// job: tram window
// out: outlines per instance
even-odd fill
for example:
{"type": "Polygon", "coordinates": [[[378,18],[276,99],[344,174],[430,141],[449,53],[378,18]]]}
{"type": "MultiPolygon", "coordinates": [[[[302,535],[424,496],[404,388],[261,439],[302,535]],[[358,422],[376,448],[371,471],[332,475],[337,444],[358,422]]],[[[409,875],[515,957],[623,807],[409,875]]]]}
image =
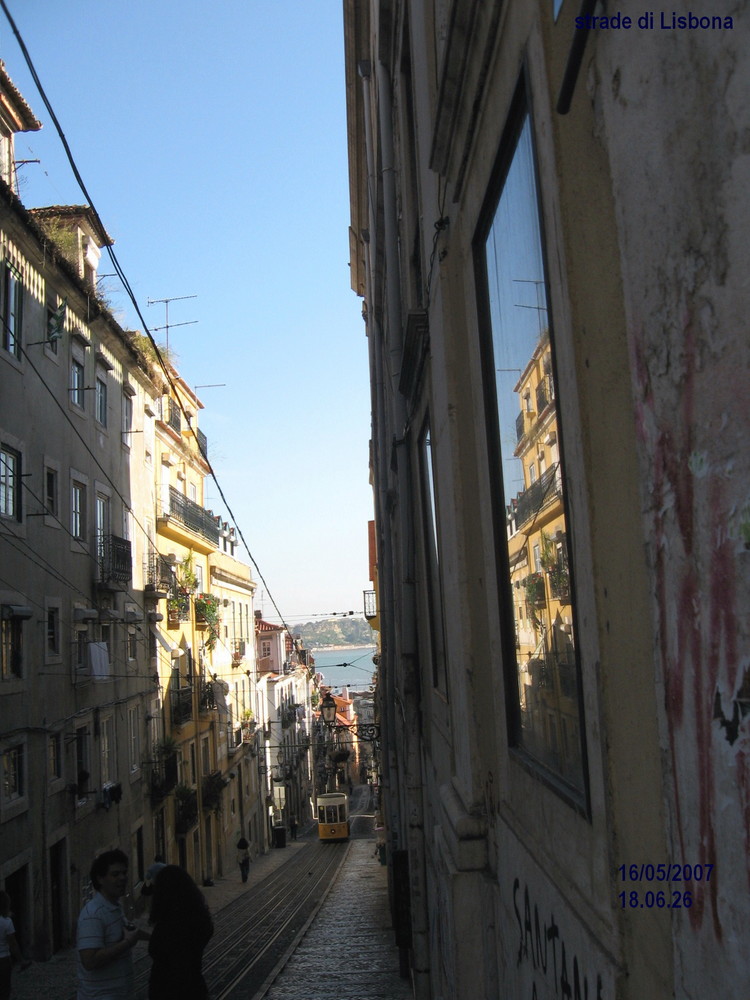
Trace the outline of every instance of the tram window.
{"type": "Polygon", "coordinates": [[[342,805],[338,807],[339,815],[339,821],[343,823],[346,819],[346,806],[342,805]]]}

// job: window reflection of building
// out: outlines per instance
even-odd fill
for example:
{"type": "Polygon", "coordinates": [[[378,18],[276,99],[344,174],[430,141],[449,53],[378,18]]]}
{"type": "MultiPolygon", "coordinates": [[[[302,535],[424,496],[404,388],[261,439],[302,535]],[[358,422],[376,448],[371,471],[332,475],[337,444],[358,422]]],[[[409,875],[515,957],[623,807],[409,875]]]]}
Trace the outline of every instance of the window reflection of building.
{"type": "Polygon", "coordinates": [[[513,455],[521,461],[526,488],[511,501],[508,522],[510,570],[516,626],[519,697],[524,746],[550,768],[575,783],[580,767],[580,743],[577,674],[566,540],[566,521],[563,503],[563,483],[557,444],[558,433],[549,336],[545,330],[516,387],[522,409],[527,398],[537,402],[519,438],[513,455]]]}
{"type": "Polygon", "coordinates": [[[568,565],[568,527],[565,508],[563,461],[559,444],[560,428],[547,297],[530,118],[522,107],[516,119],[500,193],[482,238],[491,342],[484,343],[494,378],[493,402],[497,412],[496,444],[498,492],[504,499],[508,586],[501,588],[511,596],[506,621],[514,625],[511,666],[516,675],[517,699],[510,712],[511,742],[548,770],[561,778],[578,794],[583,791],[583,751],[574,619],[568,565]]]}

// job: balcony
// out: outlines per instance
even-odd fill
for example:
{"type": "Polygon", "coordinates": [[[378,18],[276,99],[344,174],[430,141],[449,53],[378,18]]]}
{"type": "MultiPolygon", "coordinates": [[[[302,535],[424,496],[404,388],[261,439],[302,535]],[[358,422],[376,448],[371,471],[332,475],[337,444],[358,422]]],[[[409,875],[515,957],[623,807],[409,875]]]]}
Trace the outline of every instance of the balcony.
{"type": "Polygon", "coordinates": [[[549,572],[550,591],[551,597],[565,604],[570,603],[570,583],[568,571],[563,568],[556,568],[549,572]]]}
{"type": "Polygon", "coordinates": [[[181,434],[181,412],[177,403],[169,397],[163,397],[161,401],[161,407],[160,420],[164,423],[178,434],[181,434]]]}
{"type": "MultiPolygon", "coordinates": [[[[186,541],[182,536],[183,532],[175,529],[178,525],[203,540],[204,545],[195,547],[202,548],[207,552],[217,548],[219,543],[219,527],[213,513],[203,508],[170,485],[169,492],[169,509],[160,519],[160,528],[171,527],[180,541],[186,541]]],[[[192,539],[188,537],[187,544],[191,543],[192,539]]]]}
{"type": "Polygon", "coordinates": [[[536,397],[537,411],[540,415],[548,405],[554,401],[554,385],[550,375],[544,375],[536,387],[536,397]]]}
{"type": "Polygon", "coordinates": [[[203,682],[201,687],[200,702],[200,712],[209,712],[217,708],[213,685],[211,682],[203,682]]]}
{"type": "Polygon", "coordinates": [[[121,590],[126,588],[132,577],[132,565],[131,544],[129,540],[112,535],[102,535],[98,541],[99,565],[98,582],[100,586],[109,589],[121,590]]]}
{"type": "Polygon", "coordinates": [[[202,796],[202,804],[204,811],[213,811],[218,812],[221,807],[223,789],[228,785],[228,780],[222,776],[221,772],[217,770],[209,773],[203,779],[201,788],[202,796]]]}
{"type": "Polygon", "coordinates": [[[536,416],[534,411],[524,409],[517,414],[516,421],[516,438],[517,442],[520,442],[524,435],[531,427],[536,416]]]}
{"type": "Polygon", "coordinates": [[[171,720],[173,726],[180,726],[187,722],[191,721],[193,717],[193,692],[192,688],[182,688],[171,692],[171,720]]]}
{"type": "Polygon", "coordinates": [[[164,799],[176,786],[178,782],[178,769],[177,756],[173,754],[153,766],[151,773],[151,779],[150,792],[152,805],[156,805],[164,799]]]}
{"type": "Polygon", "coordinates": [[[175,818],[175,831],[178,836],[184,836],[198,822],[198,814],[197,791],[185,785],[178,785],[175,790],[176,801],[175,818]]]}
{"type": "Polygon", "coordinates": [[[243,733],[242,728],[231,722],[226,726],[227,750],[227,755],[232,756],[243,746],[243,733]]]}
{"type": "Polygon", "coordinates": [[[179,590],[169,597],[167,603],[167,628],[171,630],[180,628],[181,624],[190,621],[190,594],[179,590]]]}
{"type": "Polygon", "coordinates": [[[542,474],[539,479],[517,497],[516,504],[516,525],[519,529],[534,517],[553,500],[562,496],[562,485],[557,462],[542,474]]]}
{"type": "Polygon", "coordinates": [[[377,592],[374,590],[368,590],[363,592],[364,610],[364,617],[369,620],[376,618],[378,614],[377,601],[377,592]]]}
{"type": "Polygon", "coordinates": [[[152,591],[166,593],[171,590],[174,584],[174,571],[171,564],[152,547],[144,561],[144,574],[146,589],[152,591]]]}

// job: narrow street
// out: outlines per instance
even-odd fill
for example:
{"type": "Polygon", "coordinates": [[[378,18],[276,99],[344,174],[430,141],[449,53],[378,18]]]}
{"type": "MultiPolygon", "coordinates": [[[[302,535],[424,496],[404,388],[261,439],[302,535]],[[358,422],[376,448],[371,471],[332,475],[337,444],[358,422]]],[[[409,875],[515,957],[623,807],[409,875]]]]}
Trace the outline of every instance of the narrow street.
{"type": "MultiPolygon", "coordinates": [[[[405,1000],[412,996],[408,981],[400,978],[388,906],[386,870],[375,858],[372,811],[367,787],[358,787],[353,795],[352,840],[348,843],[319,843],[315,826],[310,826],[301,838],[256,859],[246,885],[230,858],[225,876],[203,890],[215,920],[215,934],[205,953],[203,967],[212,1000],[290,1000],[305,993],[305,997],[355,997],[359,1000],[384,996],[405,1000]],[[331,956],[335,958],[336,975],[330,978],[331,956]]],[[[76,958],[74,948],[55,955],[48,963],[34,963],[26,972],[13,974],[13,1000],[37,1000],[38,996],[74,1000],[76,988],[76,958]]],[[[150,963],[145,943],[135,951],[136,1000],[147,1000],[150,963]]]]}

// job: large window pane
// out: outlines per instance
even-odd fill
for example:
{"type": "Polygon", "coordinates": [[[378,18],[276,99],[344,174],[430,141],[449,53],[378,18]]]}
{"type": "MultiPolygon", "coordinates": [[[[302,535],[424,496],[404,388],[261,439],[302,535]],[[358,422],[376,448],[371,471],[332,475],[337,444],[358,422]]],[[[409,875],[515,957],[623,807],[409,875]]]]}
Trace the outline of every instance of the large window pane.
{"type": "Polygon", "coordinates": [[[513,668],[511,727],[514,743],[545,768],[558,775],[579,791],[583,789],[583,757],[574,607],[570,583],[568,534],[557,393],[554,375],[554,350],[548,306],[530,122],[527,114],[516,133],[505,177],[484,246],[491,337],[486,344],[497,419],[495,460],[501,472],[494,477],[502,496],[503,523],[497,531],[504,536],[501,565],[506,627],[514,629],[512,661],[513,668]]]}

